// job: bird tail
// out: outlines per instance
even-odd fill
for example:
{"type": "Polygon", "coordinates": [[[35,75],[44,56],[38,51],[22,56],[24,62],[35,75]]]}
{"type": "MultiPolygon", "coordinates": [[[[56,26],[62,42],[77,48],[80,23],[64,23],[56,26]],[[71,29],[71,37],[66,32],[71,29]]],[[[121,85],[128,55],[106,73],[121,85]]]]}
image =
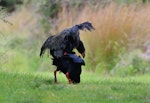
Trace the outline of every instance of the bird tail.
{"type": "Polygon", "coordinates": [[[46,49],[49,48],[50,48],[50,43],[53,36],[50,36],[44,43],[41,48],[40,55],[40,57],[44,54],[46,49]]]}
{"type": "Polygon", "coordinates": [[[92,30],[96,30],[95,29],[90,22],[85,22],[83,23],[82,23],[78,25],[75,26],[77,26],[79,30],[85,30],[86,29],[90,31],[92,30]]]}

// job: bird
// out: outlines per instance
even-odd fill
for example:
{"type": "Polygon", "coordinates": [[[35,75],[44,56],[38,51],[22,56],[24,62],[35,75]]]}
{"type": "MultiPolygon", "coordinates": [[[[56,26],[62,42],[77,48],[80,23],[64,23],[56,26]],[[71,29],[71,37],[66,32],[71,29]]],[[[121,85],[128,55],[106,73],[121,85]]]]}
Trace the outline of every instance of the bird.
{"type": "Polygon", "coordinates": [[[79,31],[82,30],[86,30],[90,31],[95,30],[95,29],[91,23],[87,21],[80,24],[74,25],[74,26],[63,30],[55,35],[53,35],[49,36],[43,44],[41,48],[40,55],[41,58],[45,52],[46,49],[49,49],[50,53],[50,55],[52,55],[53,59],[52,57],[53,63],[51,63],[57,67],[55,71],[54,72],[54,82],[57,83],[57,76],[56,78],[57,71],[59,71],[63,72],[66,76],[68,80],[69,83],[75,83],[73,84],[80,83],[80,75],[82,71],[81,66],[84,65],[85,65],[85,63],[83,59],[85,56],[85,48],[83,43],[80,38],[80,34],[79,31]],[[78,57],[74,51],[73,53],[73,49],[76,48],[78,52],[82,55],[82,59],[79,55],[78,57]]]}

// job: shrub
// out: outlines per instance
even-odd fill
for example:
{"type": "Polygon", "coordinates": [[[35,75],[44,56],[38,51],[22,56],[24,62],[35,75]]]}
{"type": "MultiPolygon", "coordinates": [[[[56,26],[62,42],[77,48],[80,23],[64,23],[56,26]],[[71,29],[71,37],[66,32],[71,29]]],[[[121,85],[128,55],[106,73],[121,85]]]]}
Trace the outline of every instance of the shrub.
{"type": "Polygon", "coordinates": [[[128,52],[121,56],[121,61],[117,63],[116,63],[115,67],[111,70],[111,74],[113,75],[124,76],[139,75],[145,74],[150,72],[150,68],[149,61],[148,61],[140,56],[142,54],[141,50],[135,50],[128,52]]]}

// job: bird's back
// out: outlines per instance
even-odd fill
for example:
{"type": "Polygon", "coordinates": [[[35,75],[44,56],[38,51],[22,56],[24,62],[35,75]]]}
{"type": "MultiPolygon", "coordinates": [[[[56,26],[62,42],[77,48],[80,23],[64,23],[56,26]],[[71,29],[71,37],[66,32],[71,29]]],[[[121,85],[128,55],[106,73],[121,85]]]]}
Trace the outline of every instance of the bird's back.
{"type": "Polygon", "coordinates": [[[71,47],[70,51],[71,50],[74,48],[79,46],[80,38],[79,34],[79,30],[83,30],[86,29],[90,31],[93,29],[94,29],[94,28],[91,23],[87,22],[85,22],[67,29],[65,29],[59,33],[54,36],[48,38],[43,45],[41,49],[40,57],[44,52],[46,48],[47,50],[47,48],[51,50],[49,51],[53,51],[52,53],[54,54],[52,55],[58,58],[62,57],[63,55],[63,53],[65,49],[67,46],[67,44],[71,44],[73,45],[69,47],[71,47]]]}

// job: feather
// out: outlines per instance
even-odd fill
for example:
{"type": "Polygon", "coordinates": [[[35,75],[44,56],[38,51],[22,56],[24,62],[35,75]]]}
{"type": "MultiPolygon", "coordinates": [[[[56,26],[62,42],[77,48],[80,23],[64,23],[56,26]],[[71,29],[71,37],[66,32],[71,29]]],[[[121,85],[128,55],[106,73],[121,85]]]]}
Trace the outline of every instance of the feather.
{"type": "Polygon", "coordinates": [[[79,25],[77,25],[80,30],[82,30],[86,29],[90,31],[92,30],[96,30],[95,29],[92,25],[92,24],[88,22],[85,22],[79,25]]]}
{"type": "Polygon", "coordinates": [[[40,57],[44,54],[46,49],[49,48],[50,48],[51,41],[54,36],[52,36],[48,37],[48,38],[44,43],[41,48],[40,57]]]}
{"type": "Polygon", "coordinates": [[[61,57],[62,56],[63,56],[64,49],[66,48],[66,42],[68,41],[72,43],[73,45],[74,43],[74,47],[72,48],[77,47],[78,47],[80,40],[79,34],[79,30],[87,30],[92,31],[90,30],[95,30],[91,23],[87,22],[83,22],[85,23],[82,23],[78,25],[76,25],[70,28],[68,28],[53,36],[50,36],[44,43],[41,48],[40,56],[42,56],[44,53],[46,49],[50,49],[50,51],[53,51],[53,54],[50,54],[56,57],[57,58],[61,57]]]}

